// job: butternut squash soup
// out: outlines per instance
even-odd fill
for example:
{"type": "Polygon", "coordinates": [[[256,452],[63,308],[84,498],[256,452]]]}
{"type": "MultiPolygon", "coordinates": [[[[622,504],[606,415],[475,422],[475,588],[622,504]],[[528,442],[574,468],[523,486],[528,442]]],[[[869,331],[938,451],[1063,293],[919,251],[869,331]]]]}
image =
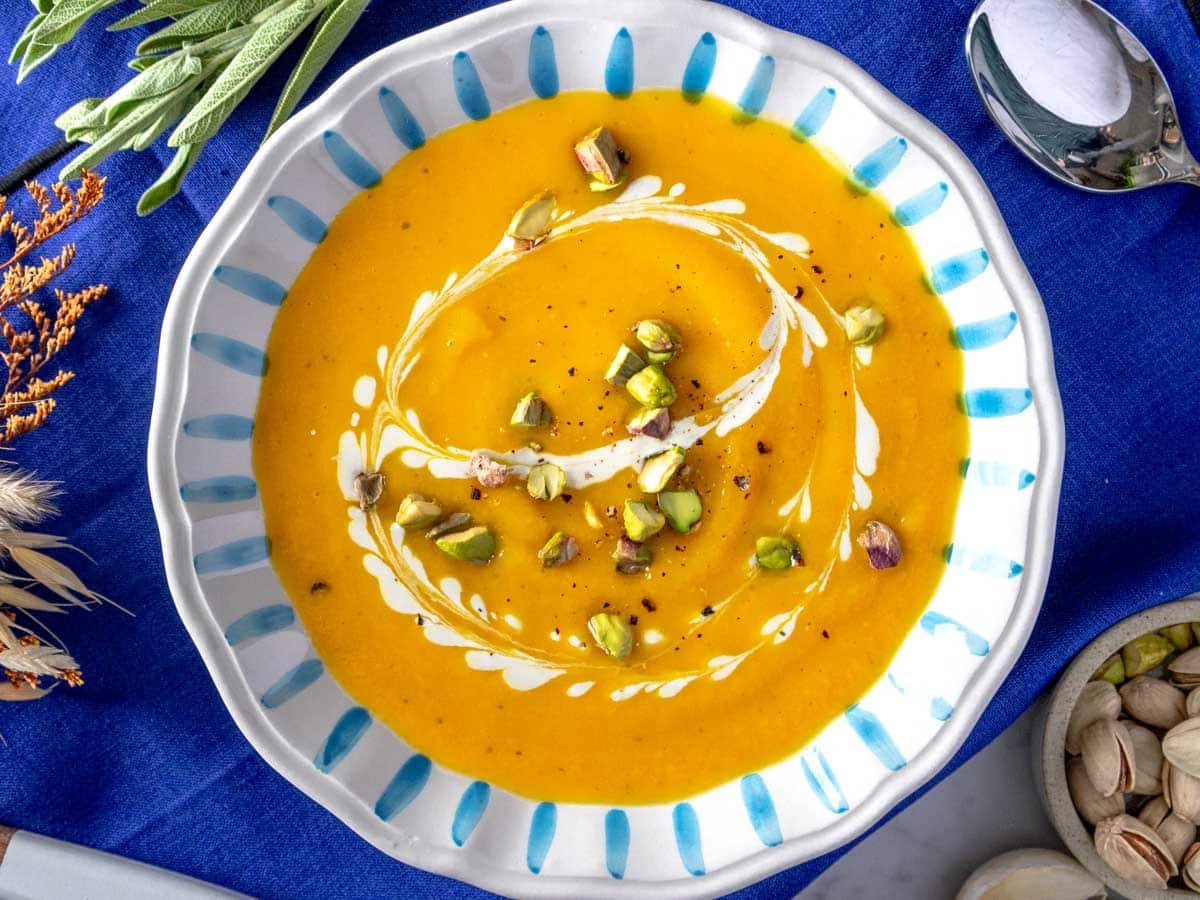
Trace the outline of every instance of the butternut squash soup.
{"type": "Polygon", "coordinates": [[[673,801],[773,763],[797,750],[878,680],[942,578],[968,433],[956,404],[963,368],[945,309],[927,287],[915,248],[882,204],[814,149],[772,122],[740,120],[733,108],[708,97],[694,104],[672,91],[641,91],[626,99],[580,92],[528,103],[445,132],[411,153],[344,208],[289,292],[273,328],[254,436],[254,458],[275,568],[329,670],[353,697],[420,751],[448,767],[538,800],[628,803],[673,801]]]}

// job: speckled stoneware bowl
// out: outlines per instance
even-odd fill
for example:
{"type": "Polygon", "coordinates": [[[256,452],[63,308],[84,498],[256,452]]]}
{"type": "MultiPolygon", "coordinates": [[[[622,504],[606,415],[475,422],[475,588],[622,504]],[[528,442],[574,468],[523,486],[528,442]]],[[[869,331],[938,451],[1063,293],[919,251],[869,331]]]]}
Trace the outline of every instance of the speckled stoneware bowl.
{"type": "Polygon", "coordinates": [[[1109,887],[1132,900],[1162,900],[1168,898],[1196,898],[1196,894],[1181,889],[1156,890],[1137,885],[1119,877],[1103,862],[1096,851],[1090,830],[1078,815],[1068,791],[1064,753],[1068,720],[1084,686],[1104,661],[1131,640],[1141,635],[1178,623],[1200,621],[1200,592],[1176,601],[1150,608],[1121,621],[1092,641],[1068,666],[1039,712],[1032,739],[1035,776],[1044,805],[1054,827],[1069,850],[1083,866],[1105,882],[1109,887]]]}
{"type": "Polygon", "coordinates": [[[1039,610],[1050,559],[1063,454],[1063,429],[1044,310],[983,182],[952,142],[843,57],[824,46],[699,0],[524,1],[492,8],[392,46],[359,64],[261,149],[197,244],[175,286],[163,332],[149,459],[150,477],[169,579],[179,609],[233,717],[267,762],[369,841],[399,859],[513,896],[713,896],[836,848],[861,833],[950,759],[1020,652],[1039,610]],[[584,805],[516,795],[419,754],[338,685],[317,656],[273,570],[249,450],[268,333],[293,281],[345,203],[430,137],[522,102],[553,103],[557,93],[584,88],[624,94],[651,85],[717,95],[740,107],[742,114],[777,119],[851,171],[858,187],[875,192],[910,232],[928,267],[929,301],[946,305],[966,364],[960,409],[969,422],[970,449],[945,577],[887,671],[870,690],[793,757],[674,804],[584,805]]]}

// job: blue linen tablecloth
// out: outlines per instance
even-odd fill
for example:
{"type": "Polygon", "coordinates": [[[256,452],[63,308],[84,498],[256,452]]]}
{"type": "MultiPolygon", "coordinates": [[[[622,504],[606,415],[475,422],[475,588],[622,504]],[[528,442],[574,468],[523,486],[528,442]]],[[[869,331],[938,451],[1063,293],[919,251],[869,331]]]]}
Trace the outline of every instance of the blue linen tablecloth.
{"type": "MultiPolygon", "coordinates": [[[[485,896],[480,891],[404,866],[371,847],[260,761],[225,710],[168,596],[146,479],[145,454],[161,319],[174,279],[189,249],[254,151],[287,67],[277,67],[204,153],[181,195],[151,219],[135,219],[135,201],[169,157],[161,145],[140,157],[125,153],[101,167],[110,178],[109,199],[72,233],[81,255],[65,282],[107,281],[114,292],[90,312],[63,361],[77,372],[49,426],[18,443],[12,458],[64,487],[63,514],[55,528],[98,559],[81,567],[88,584],[137,611],[132,619],[110,609],[64,617],[58,631],[85,666],[87,685],[35,703],[0,705],[0,822],[105,849],[264,897],[485,896]]],[[[1087,196],[1042,176],[1002,139],[975,96],[960,47],[974,0],[736,0],[731,4],[774,25],[823,41],[851,58],[958,142],[994,193],[1048,309],[1067,424],[1067,456],[1054,564],[1042,615],[1026,651],[948,772],[991,740],[1031,702],[1072,654],[1100,630],[1130,612],[1200,589],[1200,377],[1197,366],[1200,337],[1200,191],[1179,185],[1118,197],[1087,196]]],[[[14,69],[0,70],[0,171],[57,138],[54,115],[84,96],[108,93],[121,81],[138,32],[104,36],[93,22],[78,47],[63,51],[17,88],[14,69]]],[[[1182,0],[1106,0],[1153,51],[1170,78],[1192,146],[1200,146],[1200,42],[1182,0]]],[[[319,91],[355,62],[388,44],[488,4],[478,0],[376,1],[316,86],[319,91]]],[[[834,861],[831,853],[746,890],[744,896],[790,897],[834,861]]],[[[10,0],[0,9],[0,45],[7,49],[19,35],[32,7],[10,0]]]]}

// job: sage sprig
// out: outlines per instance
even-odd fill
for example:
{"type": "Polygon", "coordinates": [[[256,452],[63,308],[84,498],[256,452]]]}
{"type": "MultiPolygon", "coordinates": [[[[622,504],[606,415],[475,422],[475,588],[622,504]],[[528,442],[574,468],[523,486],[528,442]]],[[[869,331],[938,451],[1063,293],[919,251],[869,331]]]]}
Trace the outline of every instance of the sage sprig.
{"type": "MultiPolygon", "coordinates": [[[[108,27],[112,31],[157,24],[158,30],[140,43],[128,65],[137,73],[108,97],[89,97],[76,103],[55,120],[67,139],[90,145],[65,165],[60,178],[76,177],[83,168],[93,168],[113,153],[122,150],[144,151],[170,130],[167,145],[177,150],[172,161],[139,200],[138,213],[145,216],[177,193],[183,180],[204,147],[286,49],[310,28],[308,43],[282,91],[263,138],[273,133],[287,118],[361,16],[370,0],[138,0],[141,6],[108,27]]],[[[33,0],[34,15],[13,49],[10,62],[18,64],[18,83],[74,38],[93,16],[115,5],[134,5],[128,0],[33,0]]]]}

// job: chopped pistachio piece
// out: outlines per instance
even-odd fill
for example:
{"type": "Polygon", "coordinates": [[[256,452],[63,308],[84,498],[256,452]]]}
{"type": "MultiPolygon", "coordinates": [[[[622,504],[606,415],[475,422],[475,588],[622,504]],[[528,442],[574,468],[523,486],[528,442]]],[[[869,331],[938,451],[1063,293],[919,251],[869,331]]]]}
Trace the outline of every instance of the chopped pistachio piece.
{"type": "Polygon", "coordinates": [[[665,439],[670,430],[671,421],[669,411],[664,408],[643,408],[630,419],[626,426],[628,432],[633,435],[643,435],[658,439],[665,439]]]}
{"type": "Polygon", "coordinates": [[[471,514],[466,512],[455,512],[426,532],[426,538],[435,539],[449,533],[461,530],[469,526],[473,520],[471,514]]]}
{"type": "Polygon", "coordinates": [[[557,204],[555,194],[550,191],[543,191],[526,202],[513,217],[507,232],[514,240],[520,249],[531,249],[545,240],[549,234],[557,204]]]}
{"type": "Polygon", "coordinates": [[[626,500],[624,505],[623,514],[623,523],[626,533],[631,540],[640,543],[644,542],[662,530],[666,523],[665,516],[643,501],[626,500]]]}
{"type": "Polygon", "coordinates": [[[648,365],[630,377],[625,385],[626,389],[633,398],[646,407],[661,408],[670,406],[676,400],[676,390],[661,367],[657,365],[648,365]]]}
{"type": "Polygon", "coordinates": [[[1194,641],[1191,626],[1187,623],[1182,623],[1158,630],[1158,632],[1171,641],[1175,648],[1180,651],[1185,650],[1191,647],[1194,641]]]}
{"type": "Polygon", "coordinates": [[[445,553],[460,560],[477,564],[484,564],[494,557],[496,550],[496,537],[488,526],[475,526],[467,529],[443,535],[435,539],[436,546],[445,553]]]}
{"type": "Polygon", "coordinates": [[[526,484],[527,493],[533,498],[540,500],[553,500],[561,496],[566,486],[566,473],[562,468],[553,464],[543,463],[532,466],[529,471],[526,484]]]}
{"type": "Polygon", "coordinates": [[[616,563],[616,570],[622,574],[635,574],[647,571],[654,556],[649,548],[632,540],[623,534],[618,540],[617,546],[612,555],[616,563]]]}
{"type": "Polygon", "coordinates": [[[884,316],[874,307],[855,306],[847,310],[844,315],[844,321],[847,339],[853,344],[860,346],[870,346],[876,343],[883,335],[885,328],[884,316]]]}
{"type": "Polygon", "coordinates": [[[509,474],[509,467],[493,459],[485,454],[476,452],[472,454],[468,463],[468,475],[476,479],[481,486],[488,487],[498,487],[504,484],[509,474]]]}
{"type": "Polygon", "coordinates": [[[678,491],[669,491],[660,492],[657,497],[658,505],[674,530],[681,533],[688,533],[702,517],[703,507],[699,493],[693,489],[678,491]]]}
{"type": "Polygon", "coordinates": [[[634,352],[624,345],[620,345],[605,375],[605,380],[615,387],[625,387],[631,377],[646,367],[646,363],[634,352]]]}
{"type": "Polygon", "coordinates": [[[676,350],[670,350],[668,351],[647,351],[646,355],[648,363],[656,365],[664,366],[674,358],[677,352],[676,350]]]}
{"type": "Polygon", "coordinates": [[[1132,678],[1150,671],[1164,662],[1174,651],[1174,647],[1169,640],[1159,634],[1151,632],[1135,638],[1124,646],[1121,651],[1126,677],[1132,678]]]}
{"type": "Polygon", "coordinates": [[[1126,680],[1124,665],[1121,655],[1117,653],[1110,656],[1104,661],[1093,675],[1091,680],[1100,680],[1107,681],[1116,686],[1120,686],[1126,680]]]}
{"type": "Polygon", "coordinates": [[[868,521],[863,531],[857,538],[857,542],[866,550],[871,568],[878,570],[892,568],[899,563],[903,555],[900,541],[894,530],[882,522],[872,520],[868,521]]]}
{"type": "Polygon", "coordinates": [[[685,456],[684,448],[673,446],[667,450],[647,459],[638,475],[638,484],[640,489],[647,493],[657,493],[665,489],[667,485],[683,463],[685,456]]]}
{"type": "Polygon", "coordinates": [[[627,181],[627,174],[623,172],[614,183],[606,183],[595,178],[589,179],[588,188],[593,192],[598,193],[611,191],[624,186],[627,181]]]}
{"type": "Polygon", "coordinates": [[[552,415],[549,407],[536,392],[529,392],[521,397],[518,401],[510,419],[510,425],[515,427],[532,428],[550,424],[552,420],[552,415]]]}
{"type": "Polygon", "coordinates": [[[384,475],[379,472],[361,472],[354,478],[354,491],[359,503],[360,508],[365,511],[373,509],[382,495],[386,480],[384,475]]]}
{"type": "Polygon", "coordinates": [[[574,150],[580,165],[593,181],[608,186],[614,186],[621,177],[626,157],[619,148],[613,135],[606,127],[600,126],[586,135],[575,144],[574,150]]]}
{"type": "Polygon", "coordinates": [[[590,527],[597,530],[603,530],[605,525],[594,505],[589,501],[585,501],[583,507],[585,520],[590,527]]]}
{"type": "Polygon", "coordinates": [[[758,565],[763,568],[775,570],[781,570],[804,564],[799,547],[795,541],[784,535],[774,535],[757,538],[755,556],[758,565]]]}
{"type": "Polygon", "coordinates": [[[669,323],[663,320],[644,320],[637,323],[634,328],[634,333],[637,340],[649,353],[651,362],[664,363],[670,360],[681,347],[681,336],[677,329],[669,323]]]}
{"type": "Polygon", "coordinates": [[[440,505],[417,494],[408,494],[401,502],[398,508],[395,519],[396,523],[406,529],[422,528],[432,524],[441,517],[442,511],[440,505]]]}
{"type": "Polygon", "coordinates": [[[548,568],[561,566],[573,560],[579,553],[579,546],[575,539],[562,531],[556,531],[546,542],[538,552],[537,556],[542,562],[543,567],[548,568]]]}
{"type": "Polygon", "coordinates": [[[596,644],[607,654],[615,658],[623,659],[629,656],[632,650],[633,638],[632,629],[624,617],[613,613],[600,613],[591,617],[588,622],[588,629],[596,644]]]}

